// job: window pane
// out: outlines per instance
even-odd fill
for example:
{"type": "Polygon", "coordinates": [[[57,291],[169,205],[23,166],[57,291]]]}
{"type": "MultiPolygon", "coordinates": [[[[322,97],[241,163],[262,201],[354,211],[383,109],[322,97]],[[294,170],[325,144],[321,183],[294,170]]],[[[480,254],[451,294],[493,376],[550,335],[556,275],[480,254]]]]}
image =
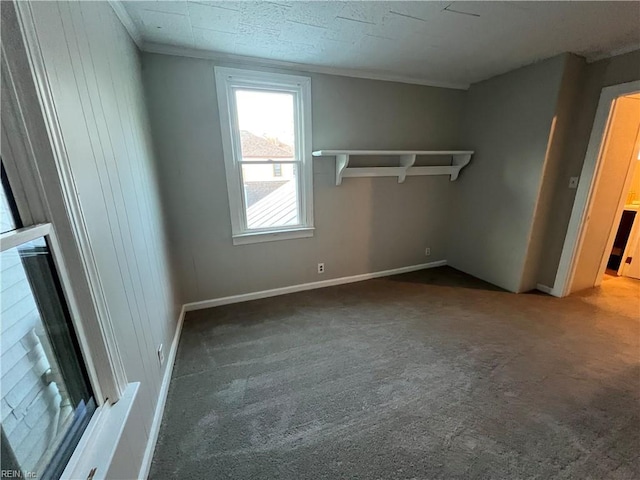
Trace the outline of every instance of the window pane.
{"type": "Polygon", "coordinates": [[[294,95],[289,93],[283,93],[237,89],[235,91],[242,156],[242,161],[294,160],[295,155],[294,95]]]}
{"type": "Polygon", "coordinates": [[[34,473],[39,478],[57,478],[69,459],[95,407],[76,341],[70,328],[68,312],[62,298],[49,251],[44,237],[5,251],[0,255],[1,279],[1,302],[2,322],[0,326],[1,360],[1,388],[2,469],[34,473]]]}
{"type": "Polygon", "coordinates": [[[270,164],[266,165],[244,164],[242,168],[247,224],[248,229],[257,229],[288,226],[300,224],[299,213],[299,204],[297,190],[297,178],[298,164],[270,164]],[[274,165],[279,165],[279,176],[274,175],[274,165]]]}

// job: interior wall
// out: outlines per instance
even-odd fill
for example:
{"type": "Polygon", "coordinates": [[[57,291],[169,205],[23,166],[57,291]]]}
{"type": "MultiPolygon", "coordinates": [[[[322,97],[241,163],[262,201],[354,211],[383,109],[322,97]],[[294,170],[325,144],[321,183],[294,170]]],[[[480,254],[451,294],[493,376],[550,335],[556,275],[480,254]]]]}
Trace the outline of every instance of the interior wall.
{"type": "Polygon", "coordinates": [[[637,161],[636,143],[640,128],[640,100],[622,97],[616,101],[611,121],[605,149],[602,154],[599,178],[593,194],[592,206],[581,249],[578,256],[575,273],[571,287],[571,292],[593,287],[599,271],[601,263],[612,229],[617,228],[615,224],[617,212],[621,199],[627,197],[624,188],[631,161],[637,161]]]}
{"type": "Polygon", "coordinates": [[[452,184],[449,245],[447,259],[453,267],[511,291],[520,291],[528,245],[546,157],[549,137],[552,129],[562,79],[568,55],[561,55],[472,85],[468,92],[462,143],[476,152],[469,166],[463,170],[458,181],[452,184]]]}
{"type": "Polygon", "coordinates": [[[539,283],[541,265],[545,263],[547,238],[550,233],[550,226],[556,214],[555,196],[557,191],[569,189],[569,178],[565,177],[564,165],[571,134],[581,100],[581,95],[587,65],[584,59],[575,55],[567,55],[556,106],[554,118],[547,146],[547,152],[542,174],[539,196],[537,202],[527,250],[524,272],[519,290],[526,291],[536,289],[539,283]]]}
{"type": "MultiPolygon", "coordinates": [[[[230,218],[214,74],[214,62],[207,60],[143,53],[143,73],[157,156],[174,263],[185,301],[191,302],[425,263],[446,258],[449,193],[452,187],[448,177],[409,177],[403,185],[393,178],[347,178],[340,187],[335,185],[335,160],[331,157],[314,159],[314,193],[315,235],[311,238],[232,246],[230,218]],[[325,262],[326,273],[317,274],[318,262],[325,262]],[[431,257],[425,257],[425,247],[431,247],[431,257]]],[[[308,74],[312,79],[313,149],[466,149],[459,141],[465,91],[317,74],[308,74]]]]}
{"type": "Polygon", "coordinates": [[[640,80],[640,49],[632,52],[585,65],[584,77],[579,92],[579,99],[575,113],[567,131],[563,157],[558,175],[559,181],[553,195],[553,214],[549,219],[544,242],[544,252],[539,261],[538,283],[551,287],[554,285],[572,211],[576,190],[567,188],[570,177],[580,176],[586,153],[601,92],[604,87],[640,80]]]}
{"type": "MultiPolygon", "coordinates": [[[[640,167],[636,166],[640,164],[636,164],[633,175],[631,183],[626,195],[626,204],[632,204],[633,202],[640,203],[640,167]]],[[[640,96],[635,98],[640,99],[640,96]]]]}
{"type": "Polygon", "coordinates": [[[142,382],[134,411],[135,426],[126,429],[116,462],[120,465],[119,471],[129,478],[137,477],[149,434],[165,367],[160,365],[156,351],[159,345],[169,348],[175,332],[180,301],[174,293],[168,261],[166,240],[142,84],[138,50],[108,4],[104,2],[31,2],[31,8],[53,98],[83,215],[128,380],[142,382]]]}

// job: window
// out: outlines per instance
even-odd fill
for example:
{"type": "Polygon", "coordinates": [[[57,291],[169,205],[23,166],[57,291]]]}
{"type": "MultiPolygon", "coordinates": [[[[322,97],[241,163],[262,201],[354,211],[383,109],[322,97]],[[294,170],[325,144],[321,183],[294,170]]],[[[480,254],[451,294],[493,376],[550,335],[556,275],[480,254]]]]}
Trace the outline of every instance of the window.
{"type": "Polygon", "coordinates": [[[21,471],[22,478],[59,478],[67,464],[96,407],[95,402],[51,251],[57,248],[51,224],[43,224],[21,228],[21,223],[3,167],[2,190],[2,233],[0,237],[1,295],[2,321],[0,325],[1,356],[0,361],[1,378],[0,386],[2,410],[1,419],[1,470],[17,476],[21,471]]]}
{"type": "Polygon", "coordinates": [[[223,140],[224,156],[231,215],[231,223],[234,245],[283,239],[310,237],[313,233],[310,78],[305,77],[216,67],[215,72],[223,140]]]}

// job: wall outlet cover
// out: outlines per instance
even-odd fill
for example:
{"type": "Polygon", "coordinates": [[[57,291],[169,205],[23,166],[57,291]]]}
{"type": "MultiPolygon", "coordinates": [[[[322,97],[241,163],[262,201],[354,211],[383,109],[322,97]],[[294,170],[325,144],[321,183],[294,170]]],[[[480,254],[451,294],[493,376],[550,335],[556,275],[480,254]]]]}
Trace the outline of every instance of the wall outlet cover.
{"type": "Polygon", "coordinates": [[[427,247],[425,250],[425,254],[426,256],[430,256],[431,255],[431,251],[430,247],[427,247]]]}
{"type": "Polygon", "coordinates": [[[325,267],[324,263],[318,263],[318,267],[317,268],[318,274],[321,274],[325,272],[325,267]]]}

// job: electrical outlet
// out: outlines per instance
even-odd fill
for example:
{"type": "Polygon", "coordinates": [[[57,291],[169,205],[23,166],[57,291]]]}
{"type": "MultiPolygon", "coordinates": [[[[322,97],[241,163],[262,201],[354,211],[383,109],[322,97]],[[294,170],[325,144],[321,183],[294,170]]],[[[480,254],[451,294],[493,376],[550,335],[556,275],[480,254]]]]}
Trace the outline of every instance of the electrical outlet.
{"type": "Polygon", "coordinates": [[[160,344],[157,351],[158,359],[161,366],[164,364],[164,359],[165,361],[163,349],[163,344],[160,344]]]}
{"type": "Polygon", "coordinates": [[[323,274],[325,271],[325,267],[324,263],[318,263],[317,269],[318,273],[319,274],[323,274]]]}
{"type": "Polygon", "coordinates": [[[425,254],[426,256],[430,256],[431,255],[431,251],[430,247],[427,247],[425,250],[425,254]]]}
{"type": "Polygon", "coordinates": [[[576,189],[578,185],[579,177],[570,177],[569,188],[572,189],[576,189]]]}

